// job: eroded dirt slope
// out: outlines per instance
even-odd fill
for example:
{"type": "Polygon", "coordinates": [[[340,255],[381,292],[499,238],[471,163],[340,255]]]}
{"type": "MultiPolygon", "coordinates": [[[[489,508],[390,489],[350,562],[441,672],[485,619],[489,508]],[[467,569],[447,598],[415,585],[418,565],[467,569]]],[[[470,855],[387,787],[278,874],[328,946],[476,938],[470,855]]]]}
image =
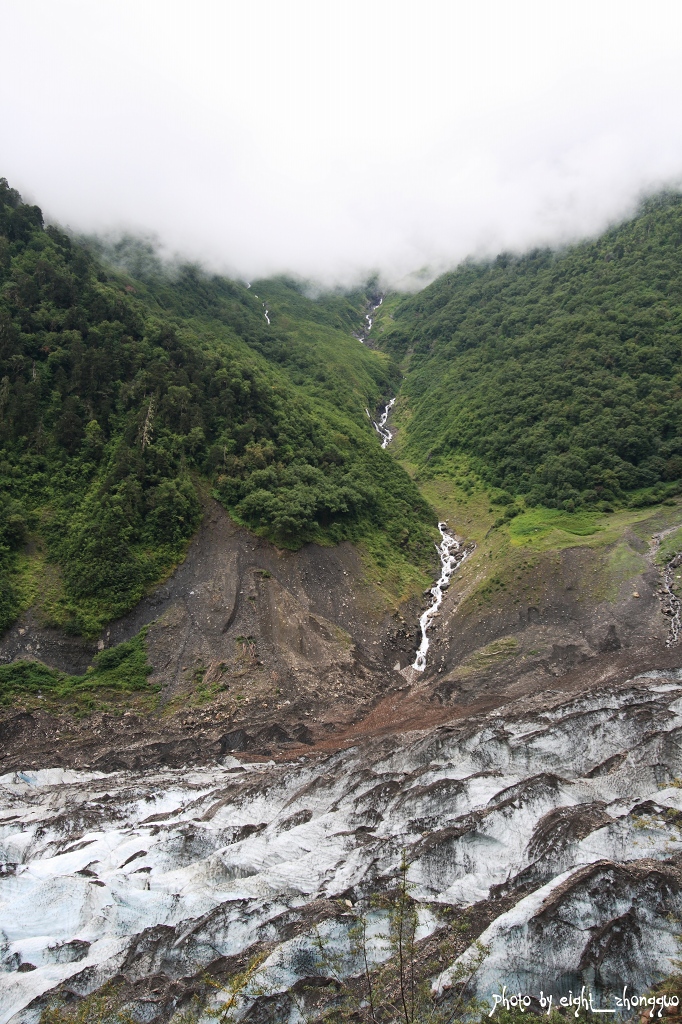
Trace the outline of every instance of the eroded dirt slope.
{"type": "Polygon", "coordinates": [[[356,720],[370,703],[394,681],[404,682],[391,668],[399,656],[406,665],[411,653],[411,641],[404,637],[387,646],[390,617],[379,589],[367,580],[359,553],[347,542],[331,549],[310,544],[297,553],[282,551],[235,525],[217,503],[212,502],[203,524],[178,571],[126,617],[111,625],[97,643],[87,643],[59,631],[41,627],[29,611],[3,638],[0,653],[2,662],[30,658],[71,673],[83,672],[99,649],[121,643],[148,625],[147,648],[154,672],[150,680],[162,684],[160,710],[146,719],[128,712],[125,723],[113,715],[63,723],[57,731],[51,716],[42,714],[39,705],[28,714],[5,713],[3,727],[3,762],[11,764],[14,752],[31,763],[46,759],[52,764],[103,758],[108,764],[129,755],[133,763],[171,759],[173,763],[219,756],[232,749],[250,749],[267,754],[272,744],[310,743],[317,723],[333,727],[356,720]],[[210,738],[201,731],[210,724],[210,738]]]}
{"type": "Polygon", "coordinates": [[[600,547],[576,546],[519,557],[504,579],[483,550],[474,550],[452,582],[433,625],[426,673],[410,669],[419,640],[418,619],[430,596],[388,609],[382,591],[370,581],[356,549],[348,543],[331,549],[310,545],[296,553],[281,551],[236,526],[217,503],[212,503],[186,558],[171,578],[92,645],[38,625],[29,612],[2,640],[0,659],[37,658],[69,672],[83,672],[99,647],[120,643],[148,625],[147,643],[154,681],[161,685],[160,704],[154,712],[97,713],[80,719],[47,713],[40,705],[5,709],[0,720],[0,764],[6,768],[65,765],[113,768],[214,762],[234,751],[253,757],[281,757],[348,746],[361,737],[430,726],[446,719],[462,718],[552,686],[569,692],[586,681],[617,681],[650,669],[676,668],[682,664],[679,646],[666,647],[669,622],[662,613],[659,568],[654,564],[651,537],[629,529],[612,544],[600,547]]]}

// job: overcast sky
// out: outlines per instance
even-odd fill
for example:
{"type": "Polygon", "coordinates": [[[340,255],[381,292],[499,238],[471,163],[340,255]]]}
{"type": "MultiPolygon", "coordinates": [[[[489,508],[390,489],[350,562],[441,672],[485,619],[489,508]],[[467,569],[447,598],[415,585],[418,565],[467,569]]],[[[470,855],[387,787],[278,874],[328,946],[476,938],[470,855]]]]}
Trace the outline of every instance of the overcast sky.
{"type": "Polygon", "coordinates": [[[392,283],[421,268],[443,269],[469,255],[557,242],[591,233],[631,211],[641,192],[682,180],[682,4],[677,0],[490,0],[183,0],[4,0],[0,57],[0,174],[57,221],[79,231],[131,229],[158,234],[164,246],[247,278],[285,269],[328,281],[348,281],[375,267],[392,283]]]}

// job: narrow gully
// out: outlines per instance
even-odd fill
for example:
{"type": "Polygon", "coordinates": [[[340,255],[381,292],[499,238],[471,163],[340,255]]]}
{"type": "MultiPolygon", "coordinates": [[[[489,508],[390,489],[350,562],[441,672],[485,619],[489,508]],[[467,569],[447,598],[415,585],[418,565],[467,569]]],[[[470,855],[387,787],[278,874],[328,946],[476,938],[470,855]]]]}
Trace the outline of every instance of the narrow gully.
{"type": "Polygon", "coordinates": [[[393,397],[385,406],[380,416],[378,421],[373,419],[368,409],[365,410],[374,427],[381,439],[381,445],[382,449],[387,448],[393,438],[393,434],[386,425],[388,417],[393,406],[397,398],[393,397]]]}
{"type": "Polygon", "coordinates": [[[362,333],[353,335],[363,344],[366,342],[371,331],[373,323],[373,313],[379,308],[383,302],[383,295],[381,295],[378,302],[374,303],[370,301],[368,311],[365,316],[366,326],[362,333]]]}
{"type": "MultiPolygon", "coordinates": [[[[668,635],[666,641],[666,647],[670,648],[679,642],[682,629],[681,617],[682,605],[674,589],[675,570],[682,566],[682,552],[678,552],[660,569],[661,577],[661,586],[659,591],[662,614],[670,620],[668,635]]],[[[652,561],[664,538],[677,531],[678,526],[672,526],[654,535],[653,540],[652,561]]]]}
{"type": "Polygon", "coordinates": [[[379,302],[374,305],[370,307],[370,310],[368,314],[366,314],[365,318],[367,322],[367,334],[371,330],[373,321],[372,314],[380,307],[383,302],[383,296],[380,295],[379,302]]]}
{"type": "MultiPolygon", "coordinates": [[[[444,591],[449,587],[451,576],[462,564],[469,552],[456,538],[446,530],[447,522],[438,522],[438,528],[441,535],[441,543],[436,545],[441,562],[441,575],[430,591],[433,599],[432,604],[421,616],[419,622],[422,638],[412,668],[421,673],[425,670],[427,662],[427,653],[430,645],[428,635],[428,631],[444,597],[444,591]]],[[[384,407],[378,421],[372,419],[370,412],[366,409],[367,414],[381,439],[381,448],[386,449],[394,436],[386,425],[389,414],[396,400],[394,396],[384,407]]],[[[680,605],[677,601],[677,624],[679,630],[679,619],[680,605]]]]}

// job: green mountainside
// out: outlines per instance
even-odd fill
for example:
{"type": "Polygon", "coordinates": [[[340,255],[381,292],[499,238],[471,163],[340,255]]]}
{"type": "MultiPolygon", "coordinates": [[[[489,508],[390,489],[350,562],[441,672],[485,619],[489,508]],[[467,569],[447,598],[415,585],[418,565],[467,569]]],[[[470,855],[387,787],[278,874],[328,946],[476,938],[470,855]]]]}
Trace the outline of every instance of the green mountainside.
{"type": "Polygon", "coordinates": [[[53,226],[44,227],[40,208],[22,203],[20,195],[0,178],[0,630],[39,595],[45,620],[92,636],[107,621],[127,611],[179,561],[202,516],[202,501],[213,492],[235,519],[282,546],[294,548],[309,540],[332,544],[346,538],[362,542],[378,564],[398,560],[407,579],[429,560],[435,515],[399,464],[381,448],[365,412],[395,391],[400,377],[394,359],[361,346],[350,332],[361,325],[366,293],[308,298],[295,282],[283,279],[246,286],[186,265],[167,270],[146,246],[126,239],[115,248],[75,240],[53,226]],[[263,301],[267,299],[271,324],[264,317],[263,301]]]}
{"type": "Polygon", "coordinates": [[[350,539],[361,544],[398,599],[422,588],[433,551],[434,515],[427,498],[475,540],[511,520],[537,537],[552,515],[570,516],[576,535],[593,532],[592,516],[651,505],[680,492],[682,472],[682,196],[668,192],[645,201],[636,217],[595,239],[558,251],[540,250],[481,263],[467,262],[414,296],[390,295],[375,315],[376,351],[357,342],[368,300],[377,300],[376,281],[350,292],[312,293],[286,276],[244,284],[204,272],[195,265],[164,265],[150,245],[135,238],[78,240],[43,222],[42,214],[0,178],[0,630],[37,600],[43,621],[92,636],[108,621],[126,612],[181,560],[212,493],[237,521],[285,548],[350,539]],[[365,412],[399,391],[396,444],[383,452],[365,412]]]}
{"type": "Polygon", "coordinates": [[[560,251],[537,250],[520,257],[505,254],[488,263],[468,262],[410,298],[385,303],[380,329],[381,347],[403,360],[405,375],[400,451],[424,480],[439,475],[482,483],[511,516],[526,506],[542,505],[571,512],[579,507],[605,511],[617,505],[645,506],[678,491],[682,470],[682,195],[664,194],[646,201],[635,218],[594,239],[560,251]]]}

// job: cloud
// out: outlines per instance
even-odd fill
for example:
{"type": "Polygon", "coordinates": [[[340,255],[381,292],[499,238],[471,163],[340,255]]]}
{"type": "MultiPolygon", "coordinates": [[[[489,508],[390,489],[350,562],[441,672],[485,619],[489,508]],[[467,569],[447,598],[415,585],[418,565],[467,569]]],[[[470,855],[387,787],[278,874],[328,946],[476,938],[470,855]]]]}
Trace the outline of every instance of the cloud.
{"type": "Polygon", "coordinates": [[[3,13],[5,41],[0,78],[4,98],[0,172],[51,216],[79,231],[130,229],[156,233],[169,248],[246,278],[284,269],[330,282],[349,281],[374,268],[392,283],[421,268],[449,267],[468,255],[557,243],[595,232],[632,210],[642,192],[682,179],[681,100],[682,5],[670,0],[572,0],[463,3],[459,0],[343,0],[196,0],[192,6],[173,0],[22,0],[3,13]]]}

